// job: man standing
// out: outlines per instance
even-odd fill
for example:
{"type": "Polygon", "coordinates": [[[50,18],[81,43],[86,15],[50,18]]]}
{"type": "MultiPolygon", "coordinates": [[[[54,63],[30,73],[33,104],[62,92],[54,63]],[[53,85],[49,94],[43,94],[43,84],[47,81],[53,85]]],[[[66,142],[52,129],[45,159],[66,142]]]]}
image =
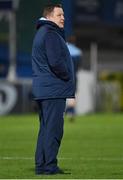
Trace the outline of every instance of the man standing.
{"type": "Polygon", "coordinates": [[[45,7],[43,13],[43,17],[38,20],[37,25],[37,32],[34,38],[32,50],[32,59],[33,81],[33,86],[32,86],[34,98],[37,102],[39,107],[39,115],[40,125],[35,156],[35,170],[36,174],[53,174],[64,173],[58,166],[57,160],[57,156],[63,134],[63,127],[64,121],[63,117],[65,109],[66,102],[66,98],[74,98],[74,82],[73,67],[72,62],[69,51],[66,45],[64,33],[64,13],[61,5],[57,4],[50,4],[45,7]]]}

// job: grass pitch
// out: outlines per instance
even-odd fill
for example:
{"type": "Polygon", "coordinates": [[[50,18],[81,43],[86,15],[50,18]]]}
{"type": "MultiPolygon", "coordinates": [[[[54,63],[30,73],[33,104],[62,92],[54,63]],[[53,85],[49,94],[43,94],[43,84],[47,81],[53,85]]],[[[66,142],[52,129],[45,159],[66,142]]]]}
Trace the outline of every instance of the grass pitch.
{"type": "Polygon", "coordinates": [[[123,114],[96,114],[92,115],[80,116],[76,117],[76,121],[71,124],[67,118],[65,118],[64,136],[62,142],[58,158],[59,160],[59,166],[67,173],[63,175],[39,176],[34,175],[34,155],[37,136],[38,130],[38,116],[34,114],[35,115],[21,115],[1,116],[0,119],[0,179],[65,179],[123,179],[123,114]]]}

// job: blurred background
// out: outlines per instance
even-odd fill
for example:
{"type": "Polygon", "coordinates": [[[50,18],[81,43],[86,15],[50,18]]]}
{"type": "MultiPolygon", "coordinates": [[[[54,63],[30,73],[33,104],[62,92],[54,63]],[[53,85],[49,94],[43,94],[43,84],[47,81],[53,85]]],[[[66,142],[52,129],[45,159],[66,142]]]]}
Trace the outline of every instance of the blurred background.
{"type": "Polygon", "coordinates": [[[50,0],[52,1],[44,0],[29,1],[21,0],[0,0],[0,115],[3,115],[11,113],[22,113],[35,112],[36,110],[35,104],[32,99],[31,85],[32,83],[31,55],[32,43],[34,35],[36,31],[35,26],[37,19],[42,16],[42,9],[47,2],[62,3],[65,14],[65,22],[66,38],[73,46],[69,47],[72,58],[77,60],[76,75],[77,82],[76,87],[76,110],[77,114],[83,114],[97,112],[123,112],[123,0],[60,0],[50,0]]]}

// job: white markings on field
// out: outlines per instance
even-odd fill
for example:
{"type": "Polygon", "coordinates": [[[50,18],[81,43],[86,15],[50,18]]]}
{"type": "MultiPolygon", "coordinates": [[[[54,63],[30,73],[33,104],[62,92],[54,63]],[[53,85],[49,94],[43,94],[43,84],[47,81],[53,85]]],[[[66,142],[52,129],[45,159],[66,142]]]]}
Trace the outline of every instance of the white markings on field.
{"type": "Polygon", "coordinates": [[[33,160],[35,158],[31,157],[16,157],[12,156],[14,157],[0,157],[0,160],[33,160]]]}
{"type": "MultiPolygon", "coordinates": [[[[65,161],[71,160],[75,160],[88,161],[123,161],[123,157],[119,158],[121,157],[116,158],[104,157],[103,158],[99,157],[78,157],[80,158],[76,157],[71,158],[73,157],[60,157],[57,159],[65,161]]],[[[9,157],[6,156],[4,157],[0,157],[0,160],[34,160],[34,158],[32,157],[16,157],[12,156],[14,157],[10,156],[12,157],[8,156],[9,157]]]]}

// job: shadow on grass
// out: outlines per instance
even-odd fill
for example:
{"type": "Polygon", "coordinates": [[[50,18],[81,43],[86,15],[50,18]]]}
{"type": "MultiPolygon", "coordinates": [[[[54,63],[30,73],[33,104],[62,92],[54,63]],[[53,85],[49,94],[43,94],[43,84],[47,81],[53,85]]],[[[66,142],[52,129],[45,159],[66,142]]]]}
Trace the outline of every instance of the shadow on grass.
{"type": "Polygon", "coordinates": [[[63,170],[63,174],[57,173],[57,174],[42,174],[44,173],[40,174],[36,175],[38,174],[35,174],[35,168],[28,168],[28,172],[29,170],[32,174],[33,171],[34,175],[40,176],[38,175],[42,175],[46,176],[51,175],[55,175],[59,174],[57,175],[71,175],[72,174],[70,169],[61,169],[63,170]]]}

